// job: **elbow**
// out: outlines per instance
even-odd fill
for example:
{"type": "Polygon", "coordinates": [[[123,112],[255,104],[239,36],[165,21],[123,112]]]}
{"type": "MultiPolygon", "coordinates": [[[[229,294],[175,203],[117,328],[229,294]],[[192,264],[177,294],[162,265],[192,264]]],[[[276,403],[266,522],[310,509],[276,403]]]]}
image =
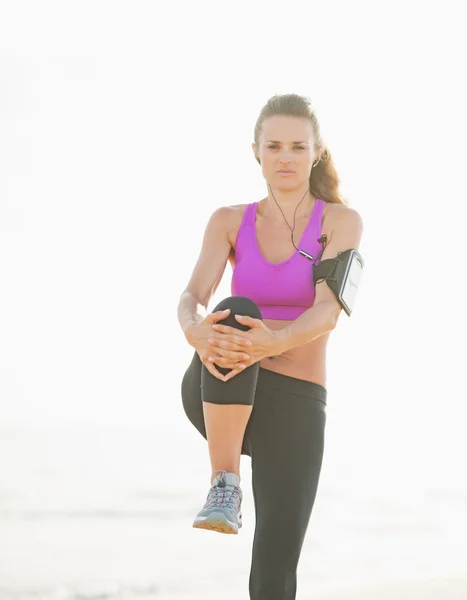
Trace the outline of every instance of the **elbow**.
{"type": "Polygon", "coordinates": [[[180,302],[184,299],[188,297],[189,298],[197,304],[201,305],[202,306],[207,310],[207,308],[210,298],[202,298],[199,294],[194,291],[187,288],[182,293],[180,297],[180,302]]]}
{"type": "Polygon", "coordinates": [[[341,304],[334,302],[328,302],[326,308],[327,308],[325,321],[327,324],[328,331],[332,331],[336,328],[338,320],[342,310],[341,304]]]}
{"type": "Polygon", "coordinates": [[[335,329],[336,328],[340,312],[340,311],[337,313],[333,313],[332,317],[330,320],[329,331],[331,331],[335,329]]]}

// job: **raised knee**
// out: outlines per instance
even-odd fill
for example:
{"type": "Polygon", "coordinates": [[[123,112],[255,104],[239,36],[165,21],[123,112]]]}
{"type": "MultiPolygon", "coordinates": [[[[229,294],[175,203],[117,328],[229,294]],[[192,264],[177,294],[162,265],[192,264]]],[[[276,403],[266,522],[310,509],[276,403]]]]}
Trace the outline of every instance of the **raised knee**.
{"type": "Polygon", "coordinates": [[[236,314],[241,315],[245,315],[262,320],[262,315],[258,306],[254,301],[247,297],[241,296],[231,296],[224,299],[214,308],[212,312],[220,311],[229,308],[230,312],[228,317],[218,322],[220,323],[246,331],[249,327],[241,324],[234,318],[236,314]]]}

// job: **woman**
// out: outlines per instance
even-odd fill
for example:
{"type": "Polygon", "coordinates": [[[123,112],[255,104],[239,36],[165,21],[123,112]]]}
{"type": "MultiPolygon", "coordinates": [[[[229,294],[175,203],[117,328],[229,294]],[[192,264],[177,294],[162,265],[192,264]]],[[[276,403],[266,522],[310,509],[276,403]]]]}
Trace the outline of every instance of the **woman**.
{"type": "Polygon", "coordinates": [[[249,587],[251,600],[293,600],[296,596],[296,571],[317,490],[323,455],[327,397],[326,382],[326,347],[329,335],[336,325],[342,307],[326,283],[313,285],[313,265],[350,248],[358,250],[363,229],[361,216],[339,195],[339,179],[330,155],[321,138],[318,122],[309,99],[293,94],[272,97],[263,108],[256,124],[252,148],[268,186],[268,195],[259,202],[222,207],[214,211],[206,227],[201,252],[179,306],[177,315],[188,342],[196,351],[184,376],[181,389],[184,409],[190,420],[208,442],[212,471],[208,499],[192,526],[236,535],[242,524],[240,474],[240,454],[250,455],[256,519],[249,587]],[[222,277],[228,260],[232,266],[232,296],[223,300],[204,318],[198,311],[199,304],[206,309],[222,277]]]}

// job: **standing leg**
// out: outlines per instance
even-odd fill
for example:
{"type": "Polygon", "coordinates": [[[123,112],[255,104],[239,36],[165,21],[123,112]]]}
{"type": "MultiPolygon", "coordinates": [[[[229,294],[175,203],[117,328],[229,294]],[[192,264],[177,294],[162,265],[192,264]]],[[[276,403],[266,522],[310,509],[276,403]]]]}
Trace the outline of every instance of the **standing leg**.
{"type": "Polygon", "coordinates": [[[252,483],[256,515],[256,524],[253,545],[249,588],[251,600],[295,600],[297,585],[297,568],[302,547],[316,496],[324,448],[325,414],[325,388],[316,384],[299,380],[260,369],[255,401],[255,409],[248,425],[247,432],[251,442],[252,460],[252,483]],[[293,393],[285,391],[290,384],[294,387],[294,381],[304,391],[308,391],[308,396],[300,395],[296,388],[293,393]],[[314,389],[320,399],[310,396],[314,389]]]}

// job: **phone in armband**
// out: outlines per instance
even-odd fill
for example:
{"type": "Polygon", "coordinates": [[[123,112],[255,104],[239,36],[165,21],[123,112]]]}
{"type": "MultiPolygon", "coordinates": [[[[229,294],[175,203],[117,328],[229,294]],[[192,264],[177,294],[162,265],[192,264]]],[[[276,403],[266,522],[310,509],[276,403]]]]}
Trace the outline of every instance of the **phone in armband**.
{"type": "Polygon", "coordinates": [[[313,280],[315,284],[320,282],[326,279],[328,286],[334,293],[347,315],[350,316],[354,307],[355,300],[362,276],[364,265],[364,260],[360,253],[354,249],[349,249],[340,253],[334,258],[324,260],[313,267],[313,280]]]}

